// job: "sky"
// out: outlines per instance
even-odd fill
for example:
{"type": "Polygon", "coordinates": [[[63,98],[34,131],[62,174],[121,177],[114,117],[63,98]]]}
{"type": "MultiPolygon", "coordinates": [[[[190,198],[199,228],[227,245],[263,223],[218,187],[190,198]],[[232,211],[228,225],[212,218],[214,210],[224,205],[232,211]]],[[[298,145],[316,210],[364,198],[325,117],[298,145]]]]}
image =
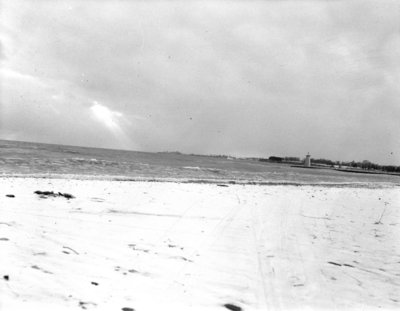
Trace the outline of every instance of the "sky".
{"type": "Polygon", "coordinates": [[[368,160],[382,164],[400,165],[400,0],[354,1],[255,1],[215,0],[123,1],[109,0],[87,1],[41,0],[35,1],[0,0],[0,139],[16,140],[145,151],[176,151],[191,153],[267,157],[272,155],[303,157],[308,152],[315,158],[349,161],[368,160]]]}

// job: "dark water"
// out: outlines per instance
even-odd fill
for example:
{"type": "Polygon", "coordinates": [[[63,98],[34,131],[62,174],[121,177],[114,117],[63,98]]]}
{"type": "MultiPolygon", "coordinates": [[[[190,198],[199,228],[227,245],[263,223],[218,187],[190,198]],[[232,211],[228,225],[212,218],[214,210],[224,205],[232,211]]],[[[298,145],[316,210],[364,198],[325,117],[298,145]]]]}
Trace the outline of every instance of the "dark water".
{"type": "Polygon", "coordinates": [[[174,153],[153,153],[80,147],[11,141],[0,140],[0,174],[11,175],[41,175],[45,174],[60,175],[72,175],[82,178],[105,178],[152,179],[207,180],[220,180],[229,181],[277,183],[281,182],[298,183],[347,183],[360,182],[383,183],[400,183],[400,176],[360,174],[345,173],[327,169],[313,169],[295,168],[285,164],[266,163],[248,159],[232,159],[204,156],[185,155],[174,153]]]}

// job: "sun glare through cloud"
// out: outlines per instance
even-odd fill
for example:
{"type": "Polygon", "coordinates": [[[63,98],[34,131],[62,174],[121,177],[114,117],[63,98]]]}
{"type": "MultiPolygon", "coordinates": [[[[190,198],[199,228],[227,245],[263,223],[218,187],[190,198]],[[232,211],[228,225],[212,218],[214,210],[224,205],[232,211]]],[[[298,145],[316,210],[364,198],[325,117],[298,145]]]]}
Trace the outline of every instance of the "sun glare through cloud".
{"type": "Polygon", "coordinates": [[[96,120],[98,121],[111,131],[111,132],[118,140],[121,144],[121,148],[131,148],[132,144],[131,140],[122,127],[120,122],[124,121],[124,115],[120,112],[112,110],[105,106],[100,104],[95,100],[90,108],[91,111],[96,120]]]}
{"type": "Polygon", "coordinates": [[[90,109],[96,118],[96,119],[102,123],[111,130],[115,131],[120,129],[117,119],[122,116],[123,115],[119,112],[113,111],[108,108],[105,106],[101,105],[96,102],[94,102],[94,106],[93,104],[90,109]]]}

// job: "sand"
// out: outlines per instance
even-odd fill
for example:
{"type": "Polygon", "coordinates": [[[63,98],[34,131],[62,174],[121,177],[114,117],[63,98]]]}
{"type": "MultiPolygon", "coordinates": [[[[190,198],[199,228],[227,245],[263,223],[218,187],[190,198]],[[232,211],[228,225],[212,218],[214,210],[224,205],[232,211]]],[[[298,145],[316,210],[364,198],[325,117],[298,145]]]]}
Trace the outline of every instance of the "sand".
{"type": "Polygon", "coordinates": [[[359,187],[229,185],[222,187],[212,184],[193,184],[21,178],[0,178],[0,310],[230,310],[323,310],[400,309],[400,187],[365,188],[359,187]],[[33,192],[37,190],[59,191],[72,194],[76,198],[70,199],[61,196],[42,198],[33,192]]]}

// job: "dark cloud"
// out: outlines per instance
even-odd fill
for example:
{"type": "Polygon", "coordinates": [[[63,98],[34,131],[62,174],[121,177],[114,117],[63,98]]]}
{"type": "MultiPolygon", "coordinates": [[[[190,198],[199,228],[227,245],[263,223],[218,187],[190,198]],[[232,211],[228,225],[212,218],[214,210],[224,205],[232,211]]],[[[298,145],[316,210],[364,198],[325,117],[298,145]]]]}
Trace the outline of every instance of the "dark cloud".
{"type": "Polygon", "coordinates": [[[367,158],[386,163],[400,160],[386,157],[392,152],[400,154],[398,138],[400,112],[398,108],[400,70],[399,3],[395,1],[233,1],[147,1],[106,1],[92,2],[70,1],[39,1],[34,8],[26,1],[15,1],[4,6],[6,31],[1,34],[10,56],[4,61],[1,127],[2,136],[64,143],[131,148],[145,150],[175,150],[204,153],[229,153],[241,155],[301,155],[308,151],[317,156],[347,160],[367,158]],[[92,108],[96,103],[105,109],[96,109],[105,115],[96,117],[92,108]]]}

